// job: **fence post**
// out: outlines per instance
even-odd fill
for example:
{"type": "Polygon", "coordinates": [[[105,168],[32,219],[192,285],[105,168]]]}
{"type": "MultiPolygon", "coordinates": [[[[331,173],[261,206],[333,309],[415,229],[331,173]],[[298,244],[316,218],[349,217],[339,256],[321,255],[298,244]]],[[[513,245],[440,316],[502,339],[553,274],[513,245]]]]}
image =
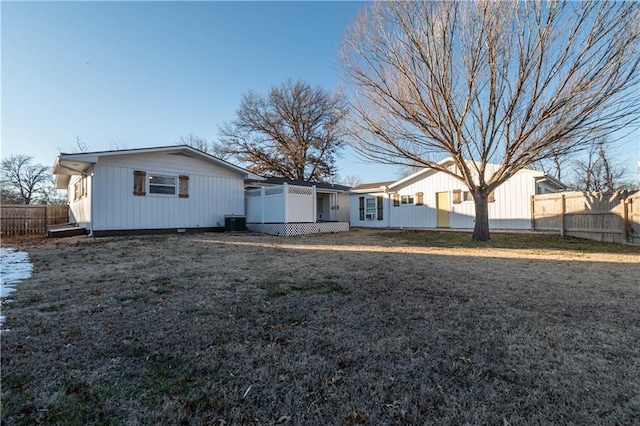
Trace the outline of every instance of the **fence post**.
{"type": "Polygon", "coordinates": [[[630,228],[631,226],[629,222],[629,209],[632,208],[632,199],[628,198],[626,193],[625,196],[621,201],[623,209],[623,215],[622,226],[623,238],[624,242],[630,242],[630,228]]]}
{"type": "Polygon", "coordinates": [[[45,234],[47,233],[48,221],[48,210],[47,205],[44,205],[44,230],[43,230],[45,234]]]}
{"type": "Polygon", "coordinates": [[[284,182],[283,185],[284,208],[284,224],[288,223],[288,196],[288,186],[287,182],[284,182]]]}
{"type": "Polygon", "coordinates": [[[312,207],[313,223],[317,223],[317,198],[316,185],[312,185],[312,207]]]}
{"type": "Polygon", "coordinates": [[[565,236],[566,222],[565,224],[566,204],[566,199],[564,194],[562,194],[561,197],[561,225],[560,236],[563,237],[565,236]]]}
{"type": "Polygon", "coordinates": [[[531,221],[531,230],[534,231],[535,231],[535,196],[531,194],[530,201],[531,221]]]}

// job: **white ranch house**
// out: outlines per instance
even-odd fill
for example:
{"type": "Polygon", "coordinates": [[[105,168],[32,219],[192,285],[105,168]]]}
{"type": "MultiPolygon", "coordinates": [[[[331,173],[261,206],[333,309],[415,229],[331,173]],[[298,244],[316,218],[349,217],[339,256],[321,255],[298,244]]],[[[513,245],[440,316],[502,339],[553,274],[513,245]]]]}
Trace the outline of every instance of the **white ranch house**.
{"type": "Polygon", "coordinates": [[[70,209],[70,221],[86,228],[91,235],[98,236],[117,234],[127,234],[224,230],[225,216],[245,216],[244,183],[247,178],[258,181],[263,178],[246,170],[185,145],[164,147],[69,154],[60,154],[56,159],[53,169],[57,189],[67,189],[70,209]]]}
{"type": "MultiPolygon", "coordinates": [[[[413,228],[417,229],[442,228],[473,229],[475,220],[475,205],[468,189],[462,182],[447,174],[430,168],[426,168],[398,181],[367,184],[352,188],[350,207],[350,226],[380,228],[413,228]]],[[[530,169],[523,169],[493,191],[490,197],[489,210],[489,224],[491,229],[531,229],[531,197],[534,195],[557,192],[566,189],[562,183],[539,171],[530,169]]],[[[447,167],[455,167],[451,158],[439,163],[447,167]]],[[[490,164],[489,172],[498,167],[490,164]]]]}

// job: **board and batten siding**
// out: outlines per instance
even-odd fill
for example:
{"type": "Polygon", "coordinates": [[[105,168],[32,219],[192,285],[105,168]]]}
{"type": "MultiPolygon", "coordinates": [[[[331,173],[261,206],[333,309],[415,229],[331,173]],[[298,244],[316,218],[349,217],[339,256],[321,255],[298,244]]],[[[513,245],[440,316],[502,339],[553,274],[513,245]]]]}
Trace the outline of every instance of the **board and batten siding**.
{"type": "Polygon", "coordinates": [[[200,159],[180,154],[159,154],[101,157],[94,167],[94,230],[117,230],[216,227],[224,226],[224,215],[244,215],[244,188],[243,175],[200,159]],[[144,171],[147,176],[155,174],[159,175],[176,176],[176,183],[179,175],[189,175],[187,199],[173,195],[147,194],[143,196],[133,196],[134,174],[136,170],[144,171]]]}
{"type": "MultiPolygon", "coordinates": [[[[409,195],[414,196],[414,204],[393,206],[393,194],[385,193],[355,194],[351,196],[350,210],[351,226],[374,227],[410,228],[436,228],[436,193],[445,192],[449,194],[450,228],[471,229],[475,224],[475,203],[471,201],[463,201],[458,204],[454,203],[453,190],[469,191],[467,187],[460,181],[443,173],[430,173],[397,189],[398,196],[409,195]],[[371,197],[383,196],[383,220],[360,220],[358,205],[360,196],[371,197]],[[417,193],[423,193],[423,205],[415,205],[415,198],[417,193]]],[[[535,194],[536,178],[543,175],[539,172],[523,170],[512,177],[494,191],[494,202],[489,203],[489,226],[494,229],[531,229],[531,214],[530,197],[535,194]]]]}
{"type": "Polygon", "coordinates": [[[92,169],[89,169],[85,178],[87,191],[86,196],[83,197],[77,200],[75,198],[75,185],[84,177],[79,175],[72,176],[69,182],[67,193],[67,197],[69,206],[69,222],[78,224],[78,226],[84,227],[88,227],[92,219],[91,200],[93,188],[92,181],[92,169]]]}

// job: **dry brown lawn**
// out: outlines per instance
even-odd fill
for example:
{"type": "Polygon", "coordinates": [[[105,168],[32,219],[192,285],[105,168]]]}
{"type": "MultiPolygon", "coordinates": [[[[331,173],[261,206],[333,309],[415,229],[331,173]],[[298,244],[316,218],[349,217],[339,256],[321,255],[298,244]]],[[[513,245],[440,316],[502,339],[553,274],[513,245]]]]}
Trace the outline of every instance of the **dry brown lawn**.
{"type": "Polygon", "coordinates": [[[398,233],[357,230],[348,233],[285,238],[268,236],[211,234],[91,239],[72,238],[23,244],[35,265],[32,278],[19,284],[12,303],[3,306],[7,331],[2,331],[2,424],[321,424],[640,424],[640,250],[630,249],[610,253],[591,242],[576,249],[545,247],[545,239],[537,247],[499,248],[492,244],[449,247],[429,243],[434,234],[418,234],[420,245],[398,233]]]}

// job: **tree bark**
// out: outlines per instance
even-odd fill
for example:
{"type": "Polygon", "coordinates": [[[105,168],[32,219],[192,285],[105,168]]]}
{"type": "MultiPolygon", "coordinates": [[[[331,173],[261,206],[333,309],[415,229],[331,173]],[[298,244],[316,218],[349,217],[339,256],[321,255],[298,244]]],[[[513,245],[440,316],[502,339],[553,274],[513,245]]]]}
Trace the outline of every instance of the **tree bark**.
{"type": "Polygon", "coordinates": [[[488,203],[488,193],[473,193],[475,205],[475,224],[472,239],[474,241],[490,241],[489,226],[488,203]]]}

